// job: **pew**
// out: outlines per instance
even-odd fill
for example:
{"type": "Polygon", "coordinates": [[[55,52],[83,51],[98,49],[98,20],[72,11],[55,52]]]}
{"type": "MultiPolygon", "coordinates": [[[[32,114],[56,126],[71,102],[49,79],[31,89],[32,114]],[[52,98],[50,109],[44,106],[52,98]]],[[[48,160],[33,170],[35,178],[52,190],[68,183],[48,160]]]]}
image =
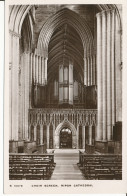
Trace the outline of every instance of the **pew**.
{"type": "Polygon", "coordinates": [[[104,180],[114,179],[119,180],[123,179],[122,178],[122,157],[121,155],[109,154],[87,154],[83,152],[79,151],[79,161],[78,165],[83,174],[86,180],[87,179],[104,180]]]}
{"type": "Polygon", "coordinates": [[[30,180],[42,180],[46,179],[46,180],[50,179],[50,178],[52,174],[56,164],[54,162],[54,154],[33,154],[35,155],[31,154],[27,154],[19,153],[17,154],[10,154],[9,157],[9,179],[12,180],[19,180],[23,179],[30,180]]]}

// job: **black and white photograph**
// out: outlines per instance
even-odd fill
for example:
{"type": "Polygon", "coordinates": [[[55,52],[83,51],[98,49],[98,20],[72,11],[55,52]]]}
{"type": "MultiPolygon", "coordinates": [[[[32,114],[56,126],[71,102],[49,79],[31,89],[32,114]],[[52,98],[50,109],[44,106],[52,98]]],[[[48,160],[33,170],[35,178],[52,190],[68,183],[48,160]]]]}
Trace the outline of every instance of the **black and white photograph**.
{"type": "Polygon", "coordinates": [[[122,18],[123,6],[121,3],[113,4],[104,4],[66,3],[49,3],[44,2],[31,4],[19,2],[13,4],[8,0],[8,4],[5,9],[8,9],[6,31],[8,38],[6,41],[8,53],[7,52],[8,64],[8,75],[5,70],[5,80],[8,86],[8,99],[6,100],[8,108],[8,123],[6,132],[8,141],[8,156],[7,161],[8,167],[6,167],[9,186],[14,186],[15,180],[18,185],[29,182],[35,184],[40,184],[53,182],[52,186],[60,186],[65,188],[65,182],[73,181],[73,186],[78,184],[84,187],[93,187],[92,182],[115,182],[121,183],[123,179],[123,140],[122,111],[123,87],[122,82],[123,60],[123,16],[122,18]],[[61,181],[61,185],[56,184],[61,181]]]}

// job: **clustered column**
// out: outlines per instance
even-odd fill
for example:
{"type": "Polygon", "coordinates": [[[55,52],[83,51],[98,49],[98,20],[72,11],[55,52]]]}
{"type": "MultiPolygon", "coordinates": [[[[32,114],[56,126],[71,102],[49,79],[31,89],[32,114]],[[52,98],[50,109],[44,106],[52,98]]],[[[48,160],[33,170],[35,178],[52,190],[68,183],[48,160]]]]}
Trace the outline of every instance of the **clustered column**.
{"type": "Polygon", "coordinates": [[[114,19],[114,10],[110,10],[108,11],[104,11],[96,15],[97,17],[97,67],[98,65],[97,72],[97,76],[98,100],[98,123],[97,136],[97,140],[108,141],[112,139],[112,125],[113,127],[115,120],[114,122],[115,117],[114,116],[115,112],[114,105],[115,99],[114,94],[115,96],[114,87],[114,58],[114,26],[115,28],[114,19]]]}
{"type": "Polygon", "coordinates": [[[11,105],[10,114],[10,140],[18,140],[19,122],[18,115],[19,117],[19,40],[20,36],[19,35],[15,33],[10,31],[9,33],[10,45],[10,57],[9,62],[11,66],[10,67],[10,90],[11,88],[10,93],[11,93],[10,98],[11,105]],[[11,98],[12,97],[14,98],[11,98]]]}
{"type": "Polygon", "coordinates": [[[85,86],[89,86],[96,85],[96,59],[94,54],[92,55],[87,55],[84,59],[84,84],[85,86]]]}
{"type": "Polygon", "coordinates": [[[32,73],[33,77],[34,84],[42,85],[43,86],[47,84],[47,62],[48,58],[46,57],[39,56],[35,54],[33,54],[33,70],[32,68],[33,74],[32,73]]]}

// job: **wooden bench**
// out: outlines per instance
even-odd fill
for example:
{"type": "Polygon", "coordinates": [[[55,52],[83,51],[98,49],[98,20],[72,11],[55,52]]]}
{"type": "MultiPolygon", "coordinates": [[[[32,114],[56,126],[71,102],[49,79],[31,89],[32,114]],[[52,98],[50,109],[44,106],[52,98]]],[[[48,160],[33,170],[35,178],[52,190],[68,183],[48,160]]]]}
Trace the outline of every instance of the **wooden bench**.
{"type": "Polygon", "coordinates": [[[23,174],[9,174],[9,180],[22,180],[23,176],[23,174]]]}
{"type": "Polygon", "coordinates": [[[114,174],[97,174],[96,176],[96,180],[114,180],[115,178],[114,174]]]}
{"type": "Polygon", "coordinates": [[[103,179],[101,178],[109,179],[107,178],[112,179],[112,178],[121,179],[122,177],[122,157],[121,155],[117,155],[111,154],[113,155],[103,154],[91,154],[89,155],[85,153],[81,152],[79,152],[79,161],[78,165],[79,167],[86,179],[94,179],[94,176],[97,179],[103,179]],[[116,173],[112,170],[112,169],[116,169],[116,173]]]}
{"type": "Polygon", "coordinates": [[[10,154],[9,159],[9,169],[10,179],[14,178],[15,179],[21,179],[21,174],[23,179],[48,179],[50,178],[55,166],[54,159],[54,154],[35,154],[37,155],[29,154],[22,154],[17,153],[19,154],[10,154]]]}

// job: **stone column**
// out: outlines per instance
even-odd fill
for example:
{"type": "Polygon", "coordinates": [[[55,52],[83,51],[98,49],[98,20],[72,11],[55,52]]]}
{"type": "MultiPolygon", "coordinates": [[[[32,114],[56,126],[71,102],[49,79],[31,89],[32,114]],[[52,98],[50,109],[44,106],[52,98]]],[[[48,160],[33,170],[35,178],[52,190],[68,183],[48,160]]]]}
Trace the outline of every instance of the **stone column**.
{"type": "Polygon", "coordinates": [[[36,143],[36,130],[37,132],[36,127],[38,126],[34,125],[34,140],[36,143]]]}
{"type": "Polygon", "coordinates": [[[87,86],[87,60],[88,59],[84,58],[84,85],[87,86]]]}
{"type": "Polygon", "coordinates": [[[29,102],[30,104],[29,99],[30,85],[30,65],[31,67],[30,62],[30,53],[26,53],[25,56],[25,132],[26,138],[24,139],[28,140],[28,116],[29,102]]]}
{"type": "Polygon", "coordinates": [[[47,125],[47,149],[49,149],[49,125],[47,125]]]}
{"type": "Polygon", "coordinates": [[[35,59],[36,61],[35,55],[34,53],[33,58],[33,73],[34,85],[36,81],[36,63],[35,59]]]}
{"type": "Polygon", "coordinates": [[[112,26],[111,31],[111,74],[112,82],[111,80],[112,86],[111,92],[112,100],[112,125],[116,124],[115,123],[115,82],[114,84],[115,78],[115,73],[114,75],[115,70],[114,65],[115,67],[114,56],[114,39],[115,35],[114,33],[115,29],[114,27],[115,23],[114,19],[115,21],[115,14],[113,9],[111,12],[111,28],[112,26]]]}
{"type": "Polygon", "coordinates": [[[12,120],[11,112],[12,114],[11,110],[11,106],[12,100],[11,94],[12,88],[11,90],[12,86],[12,76],[11,78],[12,74],[12,69],[11,71],[12,67],[12,63],[9,63],[9,107],[10,105],[9,110],[9,126],[10,124],[9,129],[9,140],[12,140],[12,129],[11,122],[12,124],[11,118],[12,120]]]}
{"type": "Polygon", "coordinates": [[[92,125],[89,125],[89,145],[92,145],[92,125]]]}
{"type": "Polygon", "coordinates": [[[82,128],[82,148],[85,149],[85,125],[83,125],[82,128]]]}
{"type": "Polygon", "coordinates": [[[95,142],[97,139],[97,126],[95,124],[95,142]]]}
{"type": "Polygon", "coordinates": [[[12,66],[11,73],[12,71],[11,80],[11,98],[12,96],[11,103],[11,126],[10,124],[11,128],[12,134],[11,138],[14,140],[18,140],[19,121],[19,36],[15,34],[12,34],[12,46],[11,44],[12,50],[11,48],[12,52],[12,66]]]}
{"type": "Polygon", "coordinates": [[[32,92],[32,88],[33,74],[33,54],[30,54],[30,83],[29,87],[30,85],[29,92],[30,90],[30,94],[29,105],[31,109],[32,106],[32,102],[31,98],[32,92]]]}
{"type": "Polygon", "coordinates": [[[77,125],[77,149],[79,149],[79,125],[77,125]]]}
{"type": "Polygon", "coordinates": [[[38,85],[38,56],[36,54],[36,81],[38,85]]]}
{"type": "Polygon", "coordinates": [[[94,57],[95,63],[95,85],[97,85],[97,68],[96,57],[96,53],[94,57]]]}
{"type": "Polygon", "coordinates": [[[44,124],[40,125],[40,145],[44,144],[43,143],[43,125],[44,124]]]}
{"type": "Polygon", "coordinates": [[[12,140],[13,139],[12,134],[13,136],[12,131],[12,107],[11,109],[12,105],[12,66],[13,52],[12,48],[13,46],[13,37],[11,33],[9,33],[9,126],[10,124],[9,129],[9,140],[12,140]]]}
{"type": "Polygon", "coordinates": [[[111,15],[109,10],[107,13],[107,137],[108,141],[111,140],[112,125],[111,124],[112,119],[111,112],[112,114],[111,105],[111,100],[112,102],[111,95],[111,88],[112,90],[111,85],[112,85],[111,82],[111,63],[110,65],[111,59],[111,46],[110,48],[111,42],[111,15]]]}
{"type": "Polygon", "coordinates": [[[44,65],[45,69],[45,84],[47,84],[47,60],[49,59],[45,58],[44,61],[44,63],[45,67],[44,65]]]}
{"type": "Polygon", "coordinates": [[[91,81],[90,79],[90,84],[93,85],[93,57],[91,55],[90,60],[91,58],[90,63],[90,75],[91,81]]]}
{"type": "Polygon", "coordinates": [[[102,33],[101,35],[102,29],[102,21],[101,14],[99,13],[96,15],[97,19],[97,67],[98,65],[97,70],[97,89],[98,87],[97,92],[98,92],[97,95],[97,100],[98,110],[97,127],[97,141],[102,140],[102,114],[103,116],[102,107],[102,101],[103,103],[102,98],[102,61],[101,57],[102,51],[102,33]]]}
{"type": "Polygon", "coordinates": [[[88,56],[87,61],[87,72],[88,70],[87,74],[88,82],[88,86],[90,86],[90,60],[88,56]]]}
{"type": "Polygon", "coordinates": [[[92,84],[95,85],[96,84],[95,81],[96,68],[96,66],[95,55],[92,56],[93,66],[93,67],[92,71],[93,69],[92,74],[93,81],[92,84]]]}
{"type": "Polygon", "coordinates": [[[107,40],[106,33],[106,12],[102,12],[102,72],[103,84],[102,82],[103,88],[103,141],[106,141],[107,139],[107,132],[106,127],[107,121],[106,117],[107,111],[107,104],[106,100],[107,101],[106,97],[107,93],[106,89],[107,85],[106,80],[107,72],[106,68],[107,70],[106,54],[107,56],[106,51],[106,46],[107,42],[106,38],[107,40]]]}
{"type": "Polygon", "coordinates": [[[53,124],[53,147],[55,150],[55,124],[53,124]]]}
{"type": "Polygon", "coordinates": [[[41,66],[41,57],[39,55],[38,59],[39,57],[38,65],[39,63],[39,83],[41,86],[41,77],[42,79],[41,73],[42,75],[41,66]]]}

